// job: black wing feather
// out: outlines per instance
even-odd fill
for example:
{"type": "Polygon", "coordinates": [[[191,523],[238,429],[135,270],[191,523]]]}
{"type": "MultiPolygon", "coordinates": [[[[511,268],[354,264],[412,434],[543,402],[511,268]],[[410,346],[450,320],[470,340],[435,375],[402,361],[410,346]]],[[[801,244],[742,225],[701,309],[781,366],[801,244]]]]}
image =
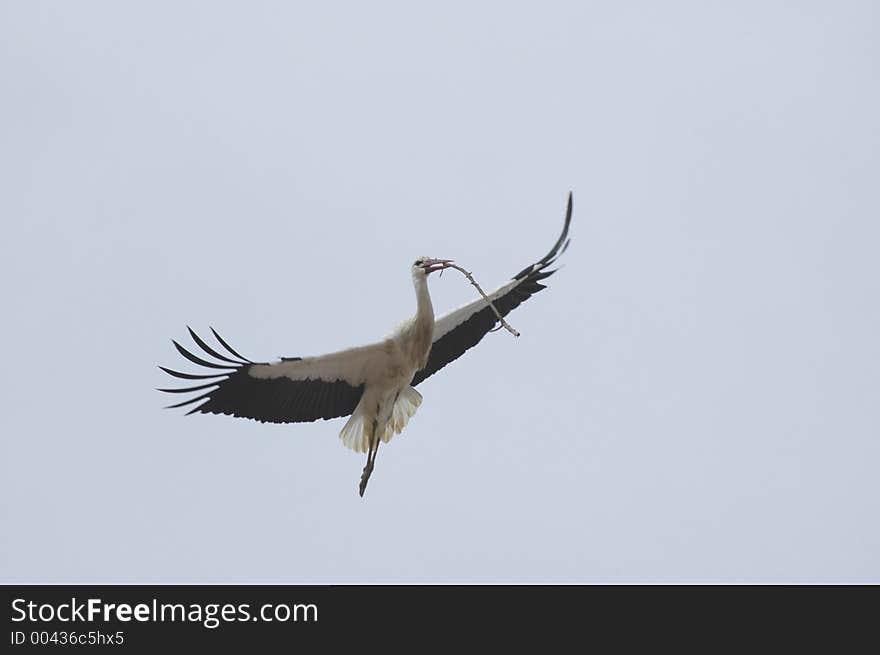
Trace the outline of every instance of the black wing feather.
{"type": "Polygon", "coordinates": [[[229,346],[227,342],[223,339],[213,327],[210,327],[211,330],[215,337],[218,341],[229,353],[238,358],[248,363],[254,363],[248,359],[242,356],[229,346]]]}
{"type": "Polygon", "coordinates": [[[223,377],[225,373],[219,373],[206,375],[192,374],[179,372],[165,367],[159,366],[159,368],[168,374],[174,377],[191,380],[204,379],[223,377]]]}
{"type": "Polygon", "coordinates": [[[248,360],[240,361],[244,359],[239,357],[239,360],[234,360],[218,353],[207,344],[197,335],[193,329],[187,326],[189,332],[195,343],[205,351],[205,352],[219,360],[238,365],[245,363],[249,363],[248,360]]]}

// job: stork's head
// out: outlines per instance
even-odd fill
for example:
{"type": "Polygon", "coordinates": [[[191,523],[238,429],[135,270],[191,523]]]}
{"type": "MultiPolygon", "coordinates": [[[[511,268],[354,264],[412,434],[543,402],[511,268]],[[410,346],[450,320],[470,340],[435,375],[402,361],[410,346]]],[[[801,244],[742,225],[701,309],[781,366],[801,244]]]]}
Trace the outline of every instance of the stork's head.
{"type": "Polygon", "coordinates": [[[419,257],[414,262],[412,266],[412,274],[414,278],[426,276],[433,272],[445,269],[454,262],[451,260],[437,259],[426,257],[419,257]]]}

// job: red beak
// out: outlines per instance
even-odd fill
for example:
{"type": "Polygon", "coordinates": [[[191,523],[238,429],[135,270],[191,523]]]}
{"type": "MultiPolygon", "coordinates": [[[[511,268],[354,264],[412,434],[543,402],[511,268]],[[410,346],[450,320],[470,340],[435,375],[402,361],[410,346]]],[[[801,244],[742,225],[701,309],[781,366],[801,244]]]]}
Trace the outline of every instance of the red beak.
{"type": "Polygon", "coordinates": [[[439,259],[424,259],[421,267],[425,270],[426,274],[430,274],[430,273],[448,268],[449,265],[453,263],[453,260],[439,259]]]}

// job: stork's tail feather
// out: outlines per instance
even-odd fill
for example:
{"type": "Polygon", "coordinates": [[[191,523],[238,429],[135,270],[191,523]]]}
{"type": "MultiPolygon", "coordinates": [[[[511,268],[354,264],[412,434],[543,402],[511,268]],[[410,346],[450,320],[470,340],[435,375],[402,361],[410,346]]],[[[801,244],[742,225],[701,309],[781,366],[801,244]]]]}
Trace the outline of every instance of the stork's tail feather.
{"type": "Polygon", "coordinates": [[[369,449],[369,437],[366,419],[359,404],[346,423],[343,427],[340,433],[340,438],[345,446],[357,452],[366,453],[369,449]]]}
{"type": "MultiPolygon", "coordinates": [[[[392,409],[391,415],[382,433],[381,442],[389,442],[394,435],[401,432],[407,424],[409,420],[416,412],[422,401],[422,395],[412,387],[406,387],[399,394],[392,409]]],[[[357,452],[365,453],[369,451],[372,433],[372,421],[365,414],[360,403],[340,432],[340,438],[345,446],[357,452]]]]}
{"type": "Polygon", "coordinates": [[[392,414],[382,437],[382,442],[389,442],[395,433],[399,434],[407,424],[409,420],[416,412],[422,401],[422,397],[420,393],[409,385],[401,391],[393,407],[392,414]]]}

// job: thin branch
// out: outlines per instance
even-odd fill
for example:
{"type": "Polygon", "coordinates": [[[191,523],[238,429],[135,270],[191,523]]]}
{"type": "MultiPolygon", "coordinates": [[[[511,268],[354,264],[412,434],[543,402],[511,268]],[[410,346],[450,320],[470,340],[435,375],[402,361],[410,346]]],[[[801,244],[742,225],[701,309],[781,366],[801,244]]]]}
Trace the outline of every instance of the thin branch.
{"type": "Polygon", "coordinates": [[[516,337],[520,337],[520,333],[510,326],[505,320],[492,302],[475,280],[470,272],[459,266],[451,263],[447,267],[457,270],[466,276],[469,281],[476,289],[493,310],[502,327],[503,327],[516,337]]]}

